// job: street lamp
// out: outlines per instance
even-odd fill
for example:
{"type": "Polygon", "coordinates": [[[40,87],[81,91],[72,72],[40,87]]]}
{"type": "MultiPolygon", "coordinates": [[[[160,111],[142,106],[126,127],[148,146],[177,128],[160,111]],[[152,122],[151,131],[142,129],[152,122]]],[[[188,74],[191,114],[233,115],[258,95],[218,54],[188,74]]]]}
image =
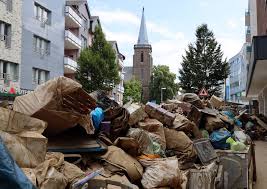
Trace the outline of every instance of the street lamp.
{"type": "Polygon", "coordinates": [[[161,88],[161,104],[163,101],[163,90],[166,90],[165,86],[164,88],[161,88]]]}

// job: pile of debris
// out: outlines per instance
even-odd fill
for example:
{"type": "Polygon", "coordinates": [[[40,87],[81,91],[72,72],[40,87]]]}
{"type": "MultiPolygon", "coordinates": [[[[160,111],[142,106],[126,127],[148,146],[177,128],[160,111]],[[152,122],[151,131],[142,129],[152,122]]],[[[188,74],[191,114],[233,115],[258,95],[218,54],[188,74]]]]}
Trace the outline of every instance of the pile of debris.
{"type": "Polygon", "coordinates": [[[251,150],[251,138],[244,133],[255,130],[259,117],[249,117],[244,111],[237,115],[232,111],[224,109],[222,100],[214,96],[208,101],[203,103],[196,94],[185,94],[181,100],[170,100],[165,104],[159,105],[149,102],[145,105],[131,104],[126,104],[122,107],[107,97],[103,91],[96,91],[90,94],[86,93],[78,83],[65,77],[59,77],[37,87],[35,91],[15,99],[12,109],[0,108],[0,151],[2,159],[0,157],[0,178],[7,180],[7,184],[0,188],[39,188],[43,189],[58,188],[148,188],[222,188],[226,186],[244,186],[242,168],[240,175],[232,175],[230,169],[237,165],[237,170],[241,171],[238,162],[224,156],[227,151],[245,154],[249,157],[251,150]],[[223,173],[229,173],[227,178],[223,173]]]}

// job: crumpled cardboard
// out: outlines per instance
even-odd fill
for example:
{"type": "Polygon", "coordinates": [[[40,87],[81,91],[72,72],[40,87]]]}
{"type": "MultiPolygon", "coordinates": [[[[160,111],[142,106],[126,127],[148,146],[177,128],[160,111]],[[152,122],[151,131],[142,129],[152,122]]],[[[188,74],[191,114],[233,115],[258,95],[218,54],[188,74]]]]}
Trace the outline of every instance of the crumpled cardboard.
{"type": "Polygon", "coordinates": [[[174,151],[179,160],[181,160],[185,162],[189,162],[193,160],[196,156],[196,153],[193,146],[193,142],[191,140],[185,133],[181,131],[177,131],[172,129],[164,128],[165,136],[166,140],[167,150],[171,150],[174,151]]]}
{"type": "Polygon", "coordinates": [[[131,105],[123,106],[126,108],[130,115],[128,123],[131,127],[132,126],[136,124],[140,121],[145,119],[147,116],[148,118],[148,116],[142,107],[143,106],[140,106],[136,104],[129,104],[131,105]]]}
{"type": "Polygon", "coordinates": [[[186,133],[188,135],[193,135],[196,139],[202,138],[202,134],[199,129],[194,122],[189,121],[186,117],[180,114],[176,114],[176,118],[175,119],[172,127],[169,128],[174,129],[178,131],[182,131],[186,133]]]}
{"type": "Polygon", "coordinates": [[[115,146],[109,146],[108,149],[107,153],[102,156],[101,157],[105,160],[124,168],[126,171],[129,177],[133,182],[141,179],[143,174],[143,168],[141,164],[135,159],[126,153],[121,149],[115,146]]]}
{"type": "Polygon", "coordinates": [[[147,159],[143,159],[139,160],[142,165],[146,168],[141,181],[143,187],[147,189],[161,187],[166,187],[168,186],[172,188],[181,188],[182,180],[182,174],[179,168],[178,161],[178,159],[174,157],[170,157],[172,158],[161,158],[149,160],[147,159]]]}
{"type": "Polygon", "coordinates": [[[8,109],[0,108],[0,136],[4,142],[11,155],[19,166],[23,168],[33,168],[44,161],[47,148],[47,139],[41,134],[46,127],[46,123],[43,121],[18,112],[13,111],[8,109]]]}
{"type": "Polygon", "coordinates": [[[143,121],[138,123],[139,128],[143,129],[158,136],[158,141],[155,141],[161,145],[161,149],[164,150],[166,149],[166,141],[164,131],[163,124],[157,120],[155,119],[148,119],[148,118],[143,121]]]}
{"type": "Polygon", "coordinates": [[[114,145],[124,150],[125,152],[134,157],[138,156],[140,153],[139,147],[140,148],[138,141],[136,139],[128,137],[119,137],[119,139],[118,137],[114,143],[114,145]]]}
{"type": "Polygon", "coordinates": [[[203,109],[204,107],[203,103],[202,102],[198,96],[199,95],[197,95],[193,93],[185,93],[182,98],[182,101],[187,102],[191,104],[200,109],[203,109]]]}
{"type": "Polygon", "coordinates": [[[214,95],[210,98],[210,102],[213,108],[219,109],[224,103],[224,100],[214,95]]]}
{"type": "Polygon", "coordinates": [[[90,111],[96,107],[96,103],[94,99],[88,94],[83,90],[81,85],[73,80],[62,76],[51,80],[39,86],[33,91],[25,95],[17,97],[14,102],[13,107],[14,110],[45,121],[49,124],[45,132],[48,135],[55,135],[67,129],[75,126],[79,123],[85,129],[88,134],[94,134],[94,128],[91,122],[89,115],[90,111]]]}
{"type": "Polygon", "coordinates": [[[218,117],[216,116],[217,117],[211,116],[206,116],[205,119],[206,119],[205,126],[206,130],[210,132],[215,131],[213,130],[217,130],[226,126],[224,122],[218,117]]]}
{"type": "Polygon", "coordinates": [[[145,110],[148,115],[152,118],[159,120],[162,123],[168,126],[172,126],[175,118],[175,114],[172,113],[162,108],[158,105],[154,103],[150,102],[148,102],[145,107],[145,110]]]}
{"type": "Polygon", "coordinates": [[[69,162],[64,161],[64,155],[61,153],[54,153],[56,152],[50,153],[50,152],[46,154],[45,161],[36,167],[34,170],[37,180],[38,188],[43,189],[65,189],[67,185],[72,185],[72,184],[85,176],[84,172],[79,169],[76,165],[68,163],[69,162]]]}

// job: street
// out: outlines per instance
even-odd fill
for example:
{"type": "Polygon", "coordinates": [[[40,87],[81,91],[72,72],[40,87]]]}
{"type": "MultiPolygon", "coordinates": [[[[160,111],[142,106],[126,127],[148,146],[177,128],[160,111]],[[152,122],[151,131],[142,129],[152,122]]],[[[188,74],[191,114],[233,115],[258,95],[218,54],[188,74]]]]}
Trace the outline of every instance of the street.
{"type": "Polygon", "coordinates": [[[257,181],[254,186],[253,189],[262,189],[266,188],[267,182],[267,176],[266,178],[267,170],[267,142],[263,141],[257,141],[255,142],[256,146],[256,159],[257,177],[257,181]]]}

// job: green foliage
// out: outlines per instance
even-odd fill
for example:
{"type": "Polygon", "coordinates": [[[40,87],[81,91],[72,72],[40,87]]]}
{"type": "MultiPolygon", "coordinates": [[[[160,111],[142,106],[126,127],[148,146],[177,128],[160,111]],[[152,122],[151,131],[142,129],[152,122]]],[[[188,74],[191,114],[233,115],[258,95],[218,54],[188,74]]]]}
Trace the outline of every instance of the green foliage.
{"type": "Polygon", "coordinates": [[[163,100],[172,99],[176,94],[178,90],[178,86],[175,82],[176,76],[175,74],[170,72],[169,67],[165,65],[157,65],[159,66],[154,66],[153,69],[150,85],[150,100],[156,100],[157,103],[160,103],[161,99],[161,88],[166,88],[166,90],[163,90],[163,100]]]}
{"type": "Polygon", "coordinates": [[[140,102],[141,100],[141,96],[142,86],[140,81],[135,79],[131,79],[130,81],[124,83],[124,95],[123,99],[124,103],[127,103],[129,98],[132,98],[133,102],[140,102]]]}
{"type": "Polygon", "coordinates": [[[83,50],[82,51],[78,60],[79,69],[76,74],[76,79],[83,85],[84,89],[90,92],[97,90],[103,90],[108,91],[114,88],[116,84],[118,84],[120,80],[118,70],[118,66],[116,60],[116,55],[112,47],[106,40],[101,28],[97,27],[95,31],[92,46],[83,50]]]}
{"type": "Polygon", "coordinates": [[[207,89],[210,95],[219,95],[221,90],[221,86],[227,77],[229,73],[229,67],[227,61],[223,59],[223,53],[221,49],[221,45],[217,42],[212,31],[209,30],[207,25],[203,24],[198,27],[196,31],[196,42],[193,44],[189,44],[188,49],[183,57],[183,60],[181,64],[183,68],[178,72],[180,73],[179,78],[181,87],[187,92],[197,93],[204,87],[207,89]]]}

